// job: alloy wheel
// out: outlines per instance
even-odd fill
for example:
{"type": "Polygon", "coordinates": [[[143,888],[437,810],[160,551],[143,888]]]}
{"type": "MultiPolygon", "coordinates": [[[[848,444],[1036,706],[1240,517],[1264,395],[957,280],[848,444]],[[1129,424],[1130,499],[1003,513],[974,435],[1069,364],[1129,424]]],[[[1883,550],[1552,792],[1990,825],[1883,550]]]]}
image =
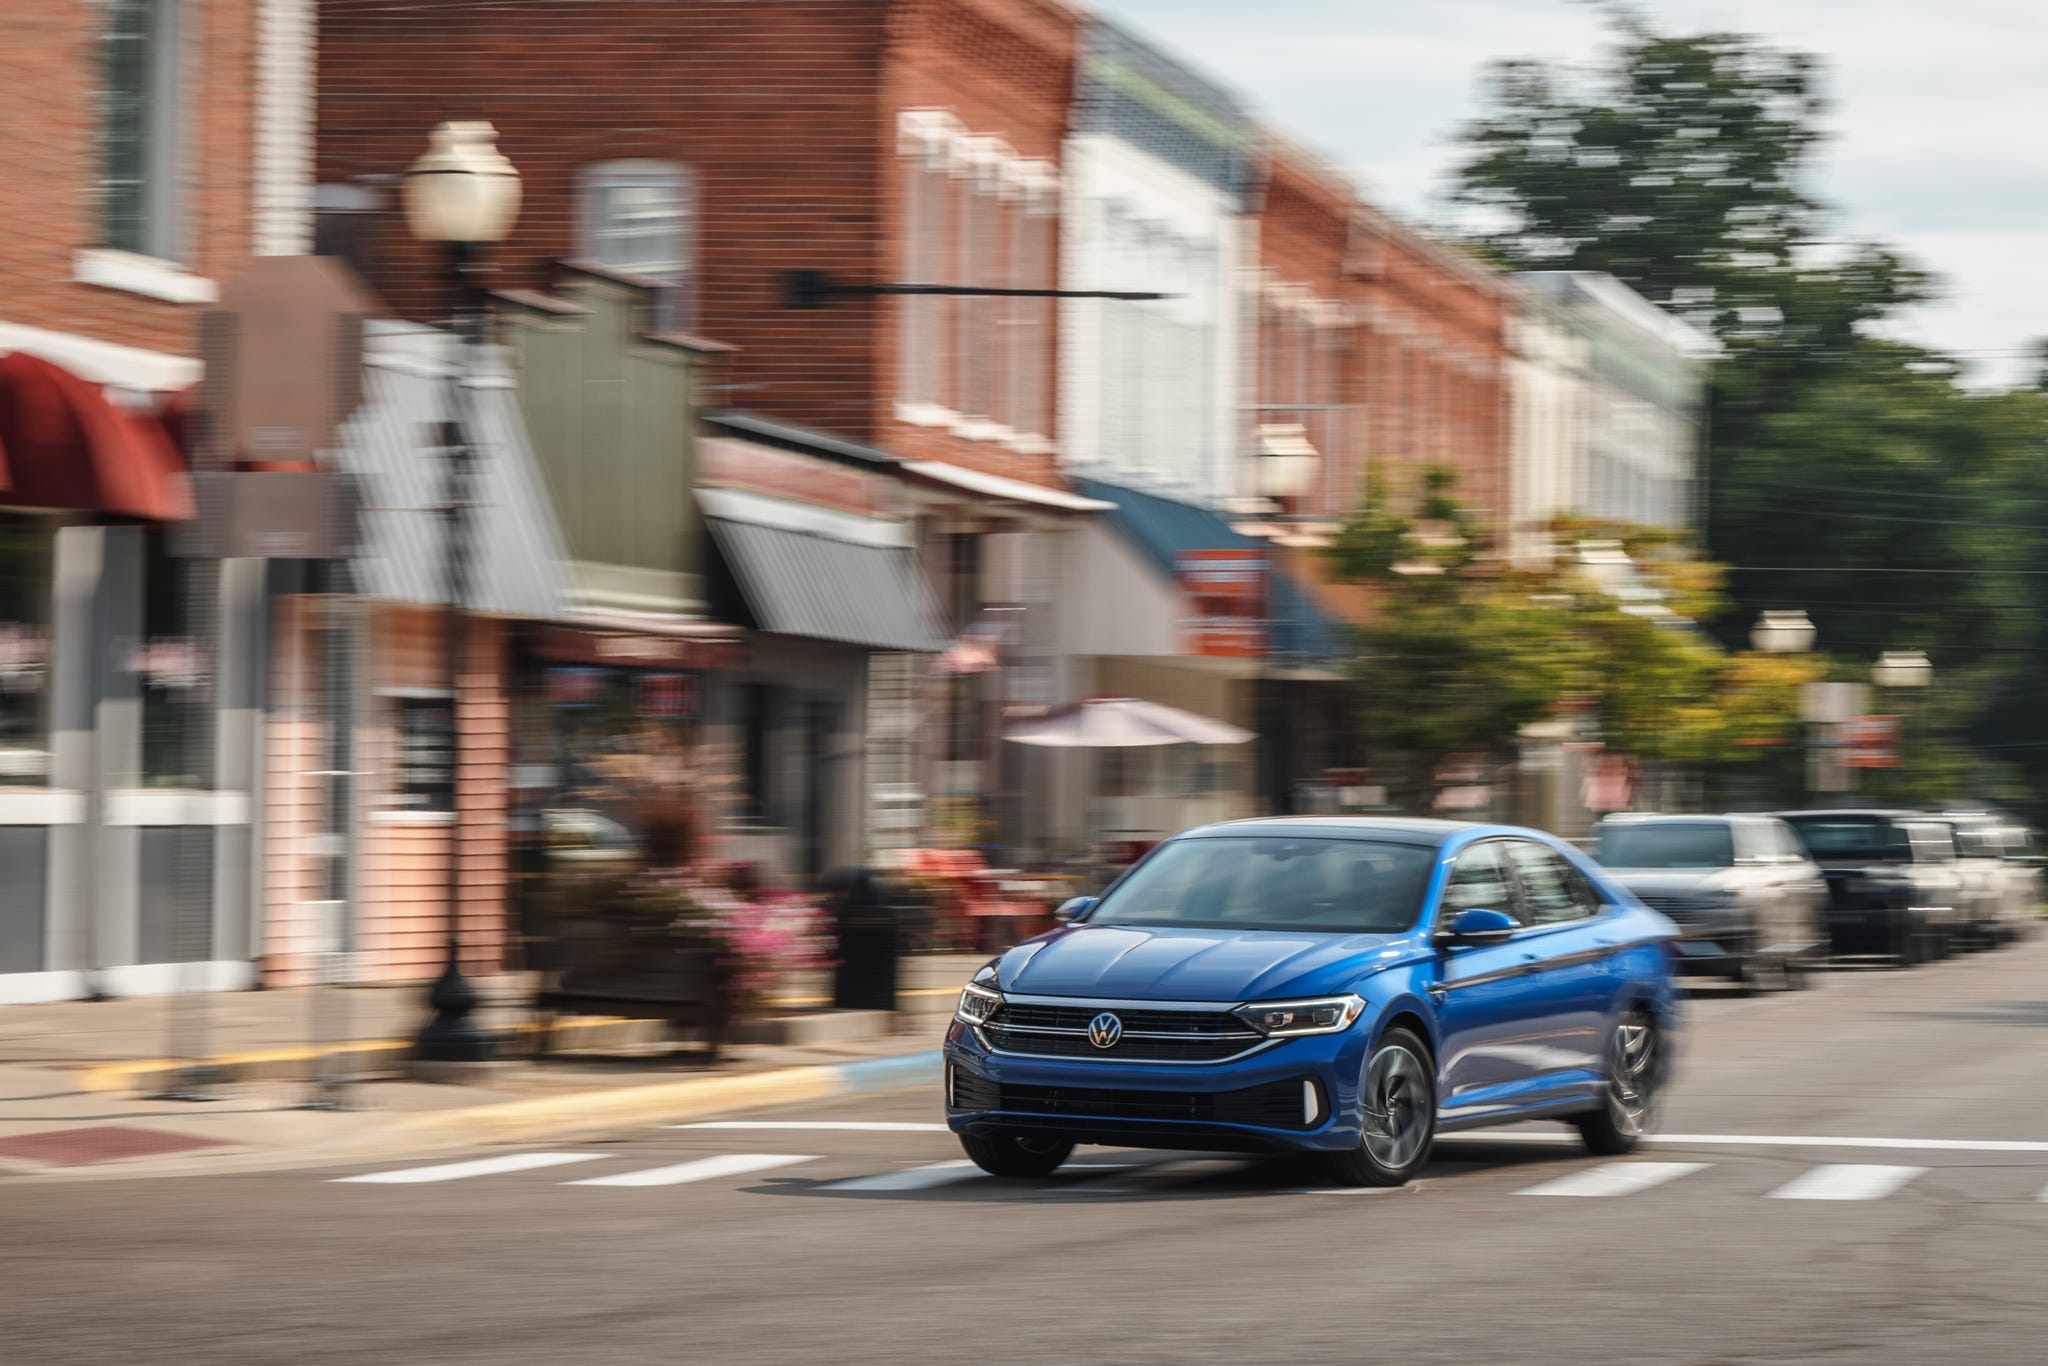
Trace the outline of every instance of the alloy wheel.
{"type": "Polygon", "coordinates": [[[1385,1168],[1402,1170],[1417,1159],[1428,1135],[1434,1103],[1423,1062],[1401,1044],[1387,1044],[1374,1054],[1365,1078],[1364,1115],[1364,1143],[1372,1158],[1385,1168]]]}
{"type": "Polygon", "coordinates": [[[1632,1017],[1617,1026],[1610,1044],[1608,1105],[1614,1126],[1624,1136],[1635,1137],[1642,1135],[1655,1095],[1658,1041],[1654,1027],[1639,1017],[1632,1017]]]}

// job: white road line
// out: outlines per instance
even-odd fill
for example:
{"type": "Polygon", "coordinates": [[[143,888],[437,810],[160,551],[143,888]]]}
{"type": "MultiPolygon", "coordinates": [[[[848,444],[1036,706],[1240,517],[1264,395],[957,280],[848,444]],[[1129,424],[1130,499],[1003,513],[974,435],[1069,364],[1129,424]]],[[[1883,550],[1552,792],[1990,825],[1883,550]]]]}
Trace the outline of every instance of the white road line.
{"type": "MultiPolygon", "coordinates": [[[[1909,1139],[1898,1138],[1688,1134],[1655,1134],[1643,1136],[1644,1143],[1695,1146],[1734,1146],[1856,1148],[1910,1151],[2026,1152],[2048,1152],[2048,1141],[2004,1140],[1909,1139]]],[[[1491,1132],[1480,1130],[1464,1130],[1442,1136],[1440,1142],[1575,1144],[1582,1142],[1576,1134],[1529,1132],[1491,1132]]]]}
{"type": "Polygon", "coordinates": [[[972,1162],[962,1160],[906,1169],[832,1183],[821,1188],[833,1192],[886,1192],[919,1190],[946,1185],[978,1175],[978,1170],[972,1162]]]}
{"type": "Polygon", "coordinates": [[[676,1185],[767,1170],[816,1160],[813,1156],[782,1154],[727,1154],[671,1165],[562,1183],[575,1186],[636,1187],[676,1185]]]}
{"type": "Polygon", "coordinates": [[[1603,1197],[1626,1196],[1704,1169],[1711,1164],[1687,1163],[1625,1162],[1609,1164],[1576,1172],[1554,1180],[1521,1190],[1515,1194],[1537,1196],[1603,1197]]]}
{"type": "Polygon", "coordinates": [[[751,1130],[911,1132],[946,1132],[949,1127],[945,1123],[914,1122],[797,1121],[720,1121],[671,1125],[665,1127],[683,1130],[751,1130]]]}
{"type": "Polygon", "coordinates": [[[408,1184],[440,1182],[544,1168],[595,1160],[604,1155],[593,1153],[550,1152],[530,1152],[463,1162],[378,1172],[334,1179],[340,1183],[408,1184]]]}
{"type": "Polygon", "coordinates": [[[1768,1198],[1811,1200],[1871,1200],[1886,1197],[1929,1169],[1923,1167],[1905,1166],[1842,1164],[1815,1167],[1786,1184],[1768,1193],[1768,1198]]]}

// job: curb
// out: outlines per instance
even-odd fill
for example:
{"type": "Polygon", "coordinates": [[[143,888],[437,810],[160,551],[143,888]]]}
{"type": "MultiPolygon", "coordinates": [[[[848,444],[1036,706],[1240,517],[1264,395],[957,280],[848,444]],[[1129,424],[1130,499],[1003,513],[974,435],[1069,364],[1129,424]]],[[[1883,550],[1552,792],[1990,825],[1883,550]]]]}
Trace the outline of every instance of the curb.
{"type": "Polygon", "coordinates": [[[395,1125],[388,1135],[456,1144],[564,1139],[627,1127],[684,1121],[727,1111],[899,1089],[939,1080],[942,1074],[941,1052],[931,1051],[841,1064],[789,1068],[743,1076],[704,1078],[487,1105],[413,1116],[395,1125]]]}
{"type": "MultiPolygon", "coordinates": [[[[224,1081],[306,1080],[322,1059],[348,1059],[350,1076],[360,1079],[403,1071],[414,1049],[410,1040],[373,1038],[326,1045],[306,1045],[218,1055],[196,1060],[150,1059],[97,1064],[72,1069],[80,1090],[101,1094],[145,1094],[173,1084],[194,1069],[210,1070],[224,1081]]],[[[805,1047],[886,1037],[897,1023],[887,1012],[827,1010],[809,1014],[769,1017],[741,1022],[730,1042],[789,1047],[805,1047]]],[[[542,1031],[552,1029],[549,1046],[567,1051],[655,1042],[665,1037],[662,1022],[613,1017],[560,1018],[549,1025],[525,1021],[486,1031],[508,1057],[517,1055],[542,1031]]]]}

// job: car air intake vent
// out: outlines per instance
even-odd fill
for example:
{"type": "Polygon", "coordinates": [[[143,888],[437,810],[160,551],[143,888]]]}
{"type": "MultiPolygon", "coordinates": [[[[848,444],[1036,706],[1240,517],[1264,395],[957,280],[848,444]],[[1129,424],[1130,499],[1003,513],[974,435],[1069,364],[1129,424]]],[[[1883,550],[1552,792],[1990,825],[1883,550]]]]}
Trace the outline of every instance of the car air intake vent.
{"type": "Polygon", "coordinates": [[[1202,1124],[1228,1124],[1297,1130],[1313,1127],[1303,1121],[1303,1081],[1292,1079],[1229,1092],[1213,1093],[1096,1088],[999,1085],[957,1070],[954,1081],[954,1108],[988,1110],[1100,1120],[1175,1121],[1202,1124]]]}

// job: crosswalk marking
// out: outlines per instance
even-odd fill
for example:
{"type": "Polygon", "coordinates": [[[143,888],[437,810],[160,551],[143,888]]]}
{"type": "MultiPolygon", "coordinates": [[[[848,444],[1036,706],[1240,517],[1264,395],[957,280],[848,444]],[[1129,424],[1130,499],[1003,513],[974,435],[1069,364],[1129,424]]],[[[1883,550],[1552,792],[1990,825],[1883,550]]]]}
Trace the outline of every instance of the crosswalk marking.
{"type": "Polygon", "coordinates": [[[1596,1197],[1626,1196],[1704,1169],[1711,1164],[1684,1163],[1628,1162],[1602,1165],[1521,1190],[1516,1194],[1540,1196],[1596,1197]]]}
{"type": "Polygon", "coordinates": [[[1856,1164],[1832,1164],[1815,1167],[1767,1194],[1769,1198],[1813,1200],[1868,1200],[1884,1198],[1929,1169],[1923,1167],[1856,1164]]]}
{"type": "Polygon", "coordinates": [[[727,1154],[670,1165],[562,1183],[575,1186],[636,1187],[676,1185],[729,1176],[742,1175],[816,1160],[813,1156],[782,1154],[727,1154]]]}
{"type": "Polygon", "coordinates": [[[949,1184],[977,1175],[978,1170],[971,1161],[945,1162],[832,1183],[822,1189],[834,1192],[879,1192],[921,1190],[949,1184]]]}
{"type": "Polygon", "coordinates": [[[462,1162],[371,1173],[335,1179],[342,1183],[406,1184],[439,1182],[530,1170],[595,1160],[603,1154],[560,1152],[530,1152],[462,1162]]]}

